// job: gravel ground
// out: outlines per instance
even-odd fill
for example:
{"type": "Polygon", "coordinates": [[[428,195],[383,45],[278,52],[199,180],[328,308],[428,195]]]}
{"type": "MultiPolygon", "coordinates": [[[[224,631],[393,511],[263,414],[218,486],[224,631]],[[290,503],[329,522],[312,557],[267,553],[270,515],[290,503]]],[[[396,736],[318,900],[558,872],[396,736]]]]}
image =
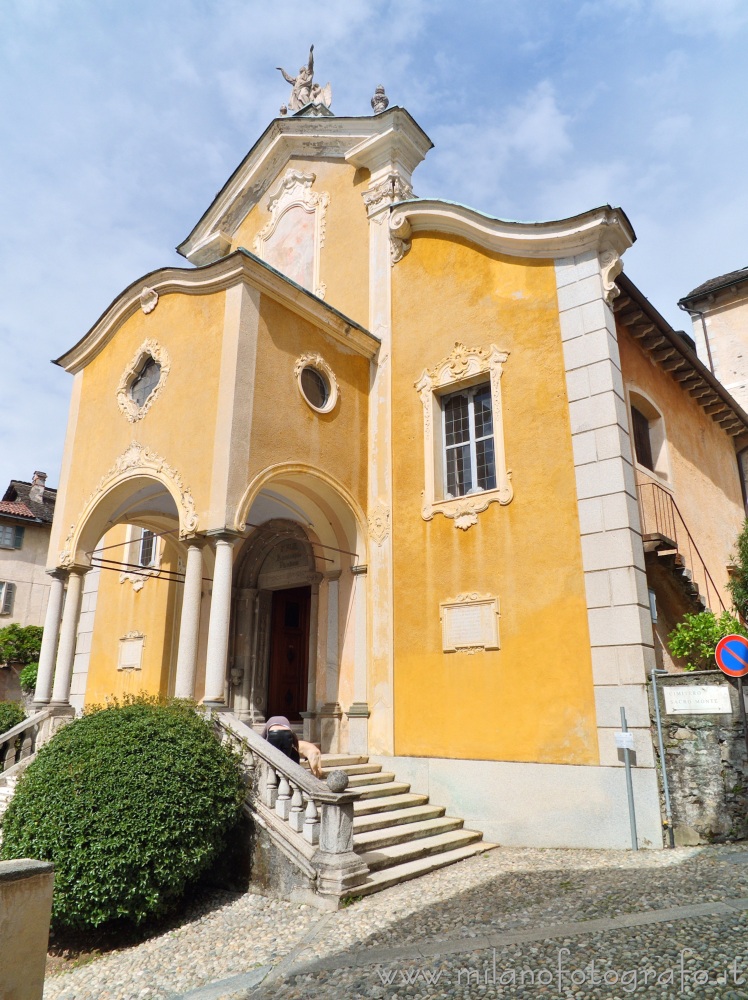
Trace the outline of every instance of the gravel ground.
{"type": "Polygon", "coordinates": [[[624,998],[630,996],[748,998],[748,911],[667,920],[654,914],[655,923],[547,937],[543,929],[559,923],[613,919],[674,907],[748,897],[748,845],[719,848],[683,848],[672,851],[642,852],[498,849],[360,901],[332,915],[254,895],[216,897],[198,919],[134,947],[47,980],[44,1000],[170,1000],[197,990],[193,1000],[219,1000],[251,996],[257,1000],[373,997],[402,998],[525,997],[624,998]],[[488,945],[484,938],[540,928],[537,941],[488,945]],[[235,978],[261,965],[270,973],[258,988],[235,978]],[[367,966],[366,949],[403,949],[403,953],[388,961],[373,953],[367,966]],[[561,990],[558,978],[558,961],[562,961],[561,990]]]}

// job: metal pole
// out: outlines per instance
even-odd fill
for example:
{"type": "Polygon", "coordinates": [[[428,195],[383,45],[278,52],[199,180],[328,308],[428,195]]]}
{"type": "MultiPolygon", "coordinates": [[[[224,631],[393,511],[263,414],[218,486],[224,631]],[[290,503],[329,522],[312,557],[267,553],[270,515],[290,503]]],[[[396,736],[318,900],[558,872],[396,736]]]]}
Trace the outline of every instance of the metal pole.
{"type": "MultiPolygon", "coordinates": [[[[638,844],[632,779],[630,753],[629,748],[624,748],[624,758],[627,788],[632,849],[638,851],[638,844]]],[[[620,707],[622,732],[628,732],[625,711],[625,707],[620,707]]]]}
{"type": "Polygon", "coordinates": [[[744,735],[744,739],[746,746],[746,754],[748,760],[748,722],[746,718],[746,710],[743,683],[743,676],[738,677],[738,694],[740,705],[740,711],[744,735]]]}
{"type": "Polygon", "coordinates": [[[654,667],[651,674],[655,707],[657,732],[662,774],[663,786],[665,802],[666,820],[668,832],[669,847],[674,849],[674,832],[672,819],[671,804],[662,729],[662,725],[656,677],[658,670],[654,667]]]}

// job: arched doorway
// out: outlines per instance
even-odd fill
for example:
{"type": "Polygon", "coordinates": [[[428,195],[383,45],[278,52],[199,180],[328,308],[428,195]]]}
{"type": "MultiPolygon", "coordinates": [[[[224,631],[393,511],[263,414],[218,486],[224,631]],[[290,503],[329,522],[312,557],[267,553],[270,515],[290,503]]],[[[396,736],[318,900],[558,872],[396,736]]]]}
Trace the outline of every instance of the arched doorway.
{"type": "Polygon", "coordinates": [[[274,714],[286,715],[292,722],[301,722],[309,706],[309,687],[316,661],[317,616],[319,585],[323,575],[318,572],[312,544],[302,526],[291,520],[274,518],[257,528],[244,546],[235,566],[231,661],[234,686],[234,710],[239,717],[258,725],[274,714]]]}

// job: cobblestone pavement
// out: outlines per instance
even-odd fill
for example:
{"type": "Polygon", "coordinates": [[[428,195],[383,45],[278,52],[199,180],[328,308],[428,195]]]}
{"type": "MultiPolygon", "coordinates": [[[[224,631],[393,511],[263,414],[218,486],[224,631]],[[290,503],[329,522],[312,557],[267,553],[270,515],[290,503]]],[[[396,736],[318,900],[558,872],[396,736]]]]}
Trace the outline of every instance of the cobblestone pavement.
{"type": "Polygon", "coordinates": [[[198,919],[145,943],[48,980],[44,1000],[249,1000],[308,1000],[363,997],[416,1000],[479,997],[648,998],[709,997],[748,1000],[748,845],[643,852],[498,849],[360,901],[336,913],[322,914],[310,908],[254,896],[218,896],[198,919]]]}

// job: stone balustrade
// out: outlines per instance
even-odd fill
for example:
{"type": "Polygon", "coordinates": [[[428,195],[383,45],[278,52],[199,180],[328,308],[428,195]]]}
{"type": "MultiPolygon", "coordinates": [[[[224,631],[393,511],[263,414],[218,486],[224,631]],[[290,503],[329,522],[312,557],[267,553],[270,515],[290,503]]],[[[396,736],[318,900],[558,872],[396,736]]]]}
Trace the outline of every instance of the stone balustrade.
{"type": "Polygon", "coordinates": [[[340,897],[365,880],[369,869],[353,849],[353,804],[359,797],[359,791],[348,789],[348,775],[342,771],[333,771],[325,782],[313,776],[310,772],[293,761],[228,712],[217,712],[212,717],[220,738],[238,750],[241,755],[248,788],[247,805],[260,819],[272,838],[282,841],[284,848],[292,853],[302,870],[313,869],[317,892],[325,896],[340,897]]]}
{"type": "Polygon", "coordinates": [[[0,733],[0,774],[4,773],[22,761],[33,755],[41,744],[46,741],[48,727],[44,725],[54,715],[51,708],[37,712],[12,728],[4,733],[0,733]]]}

